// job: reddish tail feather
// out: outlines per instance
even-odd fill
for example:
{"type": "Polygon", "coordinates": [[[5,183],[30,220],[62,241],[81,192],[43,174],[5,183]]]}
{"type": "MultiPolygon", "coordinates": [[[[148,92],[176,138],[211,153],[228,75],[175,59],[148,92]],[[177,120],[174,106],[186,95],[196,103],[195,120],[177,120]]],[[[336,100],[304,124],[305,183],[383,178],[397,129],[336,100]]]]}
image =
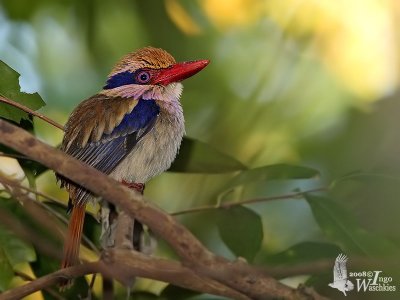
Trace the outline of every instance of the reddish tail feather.
{"type": "MultiPolygon", "coordinates": [[[[66,268],[75,265],[79,263],[79,251],[83,228],[85,213],[85,205],[79,204],[74,206],[73,206],[71,215],[68,227],[67,235],[64,243],[63,258],[61,267],[66,268]]],[[[62,290],[66,289],[71,286],[73,280],[66,280],[60,283],[60,289],[62,290]]]]}

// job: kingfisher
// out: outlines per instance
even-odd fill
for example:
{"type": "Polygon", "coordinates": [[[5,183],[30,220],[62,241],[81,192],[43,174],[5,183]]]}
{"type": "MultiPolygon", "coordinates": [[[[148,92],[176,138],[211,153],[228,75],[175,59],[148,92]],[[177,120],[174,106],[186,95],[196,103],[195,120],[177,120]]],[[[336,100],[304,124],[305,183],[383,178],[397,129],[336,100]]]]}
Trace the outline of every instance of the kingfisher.
{"type": "MultiPolygon", "coordinates": [[[[185,131],[183,111],[180,100],[183,87],[181,81],[199,72],[208,65],[209,60],[198,60],[177,63],[169,53],[162,49],[150,47],[146,47],[126,55],[114,66],[102,90],[93,96],[81,102],[72,112],[65,126],[65,132],[61,147],[62,151],[88,164],[125,185],[142,193],[147,182],[152,178],[167,170],[177,155],[185,131]]],[[[68,208],[71,214],[64,245],[62,269],[79,263],[79,248],[83,229],[86,203],[101,201],[102,236],[110,232],[110,211],[112,207],[105,199],[101,199],[83,187],[57,174],[57,178],[61,183],[61,187],[65,187],[69,193],[68,208]]],[[[141,224],[135,221],[134,248],[139,249],[137,238],[142,229],[141,224]]]]}

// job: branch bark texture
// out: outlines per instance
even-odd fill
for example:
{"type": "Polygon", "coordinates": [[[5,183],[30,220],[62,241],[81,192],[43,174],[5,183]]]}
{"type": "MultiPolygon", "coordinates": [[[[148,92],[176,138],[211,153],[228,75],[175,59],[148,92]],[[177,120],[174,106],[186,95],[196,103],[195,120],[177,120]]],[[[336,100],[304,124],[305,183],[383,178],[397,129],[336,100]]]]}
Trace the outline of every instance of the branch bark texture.
{"type": "MultiPolygon", "coordinates": [[[[0,119],[0,142],[35,160],[52,169],[121,208],[132,217],[149,226],[154,233],[168,242],[180,257],[182,266],[199,278],[217,283],[216,288],[223,286],[235,291],[236,296],[229,298],[240,299],[269,299],[273,298],[288,299],[324,299],[315,293],[311,294],[305,289],[293,289],[282,284],[265,273],[241,261],[230,261],[214,254],[204,247],[185,227],[180,224],[171,216],[164,212],[149,201],[145,201],[142,195],[125,187],[97,170],[43,143],[24,130],[5,121],[0,119]]],[[[163,279],[170,282],[174,276],[163,279]]],[[[156,269],[161,273],[162,266],[156,269]]],[[[189,277],[182,276],[180,283],[184,279],[189,277]]],[[[106,263],[106,259],[100,263],[106,263]]],[[[149,277],[149,273],[144,276],[149,277]]]]}

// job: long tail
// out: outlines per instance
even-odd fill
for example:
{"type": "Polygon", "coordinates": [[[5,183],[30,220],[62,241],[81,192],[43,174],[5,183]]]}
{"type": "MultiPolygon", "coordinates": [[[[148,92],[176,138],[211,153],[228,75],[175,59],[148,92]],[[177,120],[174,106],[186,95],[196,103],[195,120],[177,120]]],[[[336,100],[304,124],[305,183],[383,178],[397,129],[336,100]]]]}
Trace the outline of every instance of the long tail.
{"type": "MultiPolygon", "coordinates": [[[[85,204],[78,204],[73,206],[69,223],[68,228],[67,235],[64,243],[63,258],[61,267],[66,268],[75,265],[79,263],[79,250],[83,229],[84,220],[85,214],[85,204]]],[[[68,280],[60,283],[60,289],[66,289],[71,285],[72,281],[68,280]]]]}

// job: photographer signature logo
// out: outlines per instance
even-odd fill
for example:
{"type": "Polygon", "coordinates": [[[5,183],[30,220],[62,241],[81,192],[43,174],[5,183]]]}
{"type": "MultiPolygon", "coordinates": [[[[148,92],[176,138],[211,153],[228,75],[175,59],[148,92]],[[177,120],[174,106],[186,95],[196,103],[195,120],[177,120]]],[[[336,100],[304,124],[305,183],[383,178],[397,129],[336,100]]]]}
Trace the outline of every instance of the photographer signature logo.
{"type": "Polygon", "coordinates": [[[348,295],[345,293],[354,290],[355,286],[352,281],[349,280],[349,276],[350,277],[355,279],[356,287],[356,292],[396,292],[396,285],[393,284],[393,278],[389,276],[383,276],[383,271],[372,271],[350,272],[348,274],[347,267],[347,263],[348,259],[345,255],[341,253],[336,258],[333,270],[333,282],[328,285],[342,292],[346,296],[348,295]]]}
{"type": "Polygon", "coordinates": [[[335,261],[335,264],[333,270],[334,280],[332,281],[334,282],[329,284],[330,287],[335,288],[342,292],[346,296],[346,292],[350,291],[354,289],[354,284],[348,279],[347,270],[347,262],[348,258],[343,254],[339,254],[335,261]]]}

